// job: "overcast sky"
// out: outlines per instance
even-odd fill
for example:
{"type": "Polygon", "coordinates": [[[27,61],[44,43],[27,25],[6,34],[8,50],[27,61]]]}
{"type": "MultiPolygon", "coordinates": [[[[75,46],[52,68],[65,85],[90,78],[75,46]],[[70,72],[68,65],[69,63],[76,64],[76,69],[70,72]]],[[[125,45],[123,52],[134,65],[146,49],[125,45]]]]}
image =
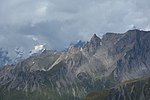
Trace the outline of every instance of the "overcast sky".
{"type": "Polygon", "coordinates": [[[124,32],[128,30],[130,26],[134,25],[141,29],[148,29],[150,25],[150,0],[0,0],[0,46],[12,52],[16,47],[22,47],[28,52],[32,47],[35,43],[34,39],[38,39],[39,42],[47,44],[47,47],[51,49],[57,49],[59,50],[66,47],[70,42],[78,40],[87,40],[95,33],[99,35],[99,36],[108,32],[124,32]]]}

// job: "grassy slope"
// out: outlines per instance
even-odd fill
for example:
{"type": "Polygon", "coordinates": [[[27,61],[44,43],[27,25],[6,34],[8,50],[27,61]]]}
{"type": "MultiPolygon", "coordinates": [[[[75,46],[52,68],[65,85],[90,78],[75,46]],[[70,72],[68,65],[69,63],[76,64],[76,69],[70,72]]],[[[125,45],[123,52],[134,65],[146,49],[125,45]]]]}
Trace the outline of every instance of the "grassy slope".
{"type": "Polygon", "coordinates": [[[10,90],[0,89],[0,100],[80,100],[79,98],[75,97],[74,98],[72,94],[69,94],[64,92],[62,95],[61,97],[58,92],[54,90],[55,91],[51,90],[43,90],[40,92],[41,91],[27,92],[15,90],[10,90]]]}
{"type": "Polygon", "coordinates": [[[110,89],[106,89],[97,91],[95,91],[91,93],[86,96],[85,100],[149,100],[150,96],[150,78],[145,78],[143,79],[139,79],[128,81],[116,86],[116,87],[110,89]]]}

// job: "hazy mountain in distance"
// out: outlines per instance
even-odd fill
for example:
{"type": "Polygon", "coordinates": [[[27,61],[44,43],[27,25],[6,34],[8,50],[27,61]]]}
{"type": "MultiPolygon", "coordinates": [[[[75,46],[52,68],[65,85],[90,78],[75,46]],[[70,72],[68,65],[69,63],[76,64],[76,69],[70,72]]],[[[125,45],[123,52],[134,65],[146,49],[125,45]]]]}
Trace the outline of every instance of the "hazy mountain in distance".
{"type": "Polygon", "coordinates": [[[4,50],[5,49],[0,48],[0,67],[4,66],[11,63],[11,60],[9,56],[8,55],[8,51],[4,50]]]}

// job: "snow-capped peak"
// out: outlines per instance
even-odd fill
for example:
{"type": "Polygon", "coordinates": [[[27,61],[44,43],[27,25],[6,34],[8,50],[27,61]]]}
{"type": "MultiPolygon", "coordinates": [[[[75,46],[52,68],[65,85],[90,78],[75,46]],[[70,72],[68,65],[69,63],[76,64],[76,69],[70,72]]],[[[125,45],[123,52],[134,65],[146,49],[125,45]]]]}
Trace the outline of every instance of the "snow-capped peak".
{"type": "Polygon", "coordinates": [[[36,44],[30,52],[30,56],[31,55],[39,54],[45,51],[46,49],[45,44],[38,44],[37,46],[36,44]]]}
{"type": "Polygon", "coordinates": [[[34,46],[34,49],[32,50],[39,51],[40,51],[44,49],[44,45],[38,45],[34,46]]]}

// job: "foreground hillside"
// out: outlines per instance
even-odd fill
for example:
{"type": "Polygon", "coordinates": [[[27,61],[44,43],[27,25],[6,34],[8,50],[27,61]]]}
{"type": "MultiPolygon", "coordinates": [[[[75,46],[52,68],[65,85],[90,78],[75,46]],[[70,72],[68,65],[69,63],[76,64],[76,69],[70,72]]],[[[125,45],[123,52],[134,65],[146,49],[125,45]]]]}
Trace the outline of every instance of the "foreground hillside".
{"type": "MultiPolygon", "coordinates": [[[[144,77],[150,77],[150,31],[130,30],[124,33],[107,33],[100,39],[95,33],[88,43],[83,43],[75,44],[70,47],[67,52],[61,52],[46,50],[42,54],[38,55],[32,56],[25,60],[14,65],[8,65],[0,69],[0,100],[61,100],[82,100],[85,96],[91,92],[96,90],[100,90],[113,87],[126,81],[137,79],[144,77]]],[[[115,91],[119,91],[121,97],[119,89],[115,91]]],[[[108,91],[103,92],[107,93],[108,91]]]]}
{"type": "Polygon", "coordinates": [[[117,85],[117,86],[110,89],[98,90],[87,95],[87,97],[83,100],[150,100],[150,78],[144,78],[142,79],[138,79],[127,81],[121,84],[117,85]]]}

